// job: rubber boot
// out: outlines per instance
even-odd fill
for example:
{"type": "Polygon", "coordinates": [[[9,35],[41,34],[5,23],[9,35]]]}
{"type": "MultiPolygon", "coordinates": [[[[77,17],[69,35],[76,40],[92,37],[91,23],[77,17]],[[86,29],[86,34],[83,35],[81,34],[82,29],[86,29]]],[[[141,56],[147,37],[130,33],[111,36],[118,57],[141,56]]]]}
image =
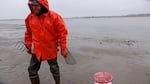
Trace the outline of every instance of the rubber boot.
{"type": "Polygon", "coordinates": [[[31,83],[34,84],[40,84],[39,76],[33,76],[35,77],[30,77],[31,83]]]}

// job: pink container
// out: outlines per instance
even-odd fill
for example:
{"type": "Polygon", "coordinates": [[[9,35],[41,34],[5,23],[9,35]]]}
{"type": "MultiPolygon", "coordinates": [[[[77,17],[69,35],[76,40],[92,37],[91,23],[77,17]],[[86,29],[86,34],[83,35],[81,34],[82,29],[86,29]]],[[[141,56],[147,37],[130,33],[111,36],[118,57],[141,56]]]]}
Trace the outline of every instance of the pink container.
{"type": "Polygon", "coordinates": [[[94,79],[95,83],[93,84],[112,84],[112,75],[110,73],[104,72],[99,72],[94,74],[94,79]]]}

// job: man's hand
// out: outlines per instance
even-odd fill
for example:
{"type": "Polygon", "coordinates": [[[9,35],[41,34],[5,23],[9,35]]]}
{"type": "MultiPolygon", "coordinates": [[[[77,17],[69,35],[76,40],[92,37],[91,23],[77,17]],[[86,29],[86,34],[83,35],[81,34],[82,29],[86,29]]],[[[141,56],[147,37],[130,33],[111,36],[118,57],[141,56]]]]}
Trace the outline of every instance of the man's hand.
{"type": "Polygon", "coordinates": [[[67,49],[62,49],[61,51],[61,55],[65,57],[66,58],[68,54],[67,49]]]}
{"type": "Polygon", "coordinates": [[[32,53],[31,49],[26,49],[26,50],[28,54],[32,54],[32,53]]]}

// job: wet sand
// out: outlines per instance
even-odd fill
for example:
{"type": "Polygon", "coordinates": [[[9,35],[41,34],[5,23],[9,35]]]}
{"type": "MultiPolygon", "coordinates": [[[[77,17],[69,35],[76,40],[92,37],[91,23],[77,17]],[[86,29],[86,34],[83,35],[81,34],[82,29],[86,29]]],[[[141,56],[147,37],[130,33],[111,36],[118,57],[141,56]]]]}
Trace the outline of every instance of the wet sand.
{"type": "MultiPolygon", "coordinates": [[[[137,17],[135,18],[111,18],[99,19],[101,18],[95,19],[69,19],[65,20],[66,24],[69,29],[68,43],[68,47],[73,55],[77,61],[77,65],[67,65],[63,57],[59,55],[58,58],[58,62],[60,66],[61,78],[61,84],[94,84],[93,75],[97,72],[108,72],[112,74],[113,78],[113,84],[150,84],[150,60],[149,62],[150,56],[150,49],[149,38],[150,34],[148,30],[147,30],[150,26],[147,21],[150,21],[150,17],[137,17]],[[102,28],[107,28],[107,30],[103,30],[102,28]],[[94,29],[89,29],[92,27],[94,29]]],[[[23,40],[24,25],[20,24],[9,24],[1,23],[0,26],[0,84],[30,84],[28,76],[27,67],[28,69],[29,61],[31,56],[26,53],[16,49],[15,45],[17,41],[23,40]]],[[[50,72],[47,62],[43,62],[40,69],[39,73],[41,81],[41,84],[54,84],[54,81],[50,72]]]]}

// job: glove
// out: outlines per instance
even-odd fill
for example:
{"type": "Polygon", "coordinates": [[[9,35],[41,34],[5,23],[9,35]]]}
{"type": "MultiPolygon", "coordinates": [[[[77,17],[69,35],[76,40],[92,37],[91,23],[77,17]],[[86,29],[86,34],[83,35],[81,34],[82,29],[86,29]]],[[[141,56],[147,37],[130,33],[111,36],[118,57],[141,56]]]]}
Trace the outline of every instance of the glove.
{"type": "Polygon", "coordinates": [[[31,49],[26,49],[26,50],[28,54],[32,54],[31,49]]]}
{"type": "Polygon", "coordinates": [[[26,51],[28,54],[32,54],[31,48],[30,50],[27,45],[28,44],[25,44],[26,50],[26,51]]]}
{"type": "Polygon", "coordinates": [[[67,50],[68,49],[61,49],[61,55],[65,57],[66,58],[68,53],[67,50]]]}

